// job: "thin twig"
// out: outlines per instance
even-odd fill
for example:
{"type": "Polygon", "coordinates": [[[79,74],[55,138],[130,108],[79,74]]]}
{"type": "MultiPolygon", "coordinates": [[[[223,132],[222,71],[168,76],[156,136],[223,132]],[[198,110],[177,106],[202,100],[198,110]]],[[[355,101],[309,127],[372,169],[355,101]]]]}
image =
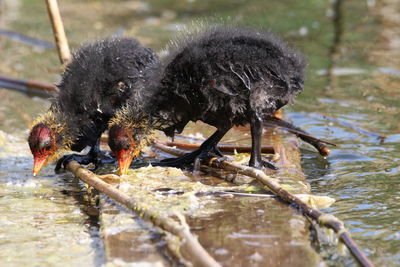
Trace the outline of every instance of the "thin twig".
{"type": "Polygon", "coordinates": [[[13,78],[2,76],[0,76],[0,84],[1,82],[5,83],[22,87],[23,88],[31,88],[52,92],[58,92],[58,88],[54,85],[53,84],[35,81],[29,80],[25,80],[13,78]]]}
{"type": "Polygon", "coordinates": [[[131,210],[138,214],[141,218],[152,222],[155,226],[160,228],[177,236],[182,239],[181,246],[187,254],[188,259],[198,266],[220,266],[207,252],[199,243],[197,239],[191,234],[188,225],[180,224],[168,217],[163,216],[154,211],[151,207],[147,207],[142,203],[137,203],[135,200],[113,186],[104,182],[93,173],[83,167],[74,160],[67,165],[68,170],[72,172],[77,177],[94,188],[98,191],[108,196],[118,202],[124,205],[131,210]]]}
{"type": "Polygon", "coordinates": [[[67,39],[65,33],[63,24],[59,10],[57,0],[46,0],[47,7],[50,18],[52,24],[55,40],[57,47],[60,60],[63,65],[64,65],[69,62],[71,57],[67,39]]]}
{"type": "MultiPolygon", "coordinates": [[[[241,153],[251,152],[251,146],[235,145],[218,145],[218,149],[222,152],[228,152],[232,153],[236,152],[241,153]]],[[[175,147],[183,149],[195,149],[199,148],[201,144],[191,144],[187,143],[171,142],[164,143],[168,146],[172,147],[176,146],[175,147]]],[[[261,152],[264,153],[269,154],[273,154],[275,153],[273,147],[267,146],[263,146],[261,152]]]]}
{"type": "MultiPolygon", "coordinates": [[[[226,161],[220,162],[214,158],[209,160],[207,165],[229,171],[233,171],[255,178],[283,200],[291,204],[296,204],[302,212],[319,223],[333,229],[359,263],[363,266],[370,267],[374,266],[370,260],[366,256],[363,252],[353,240],[341,221],[337,218],[335,216],[323,213],[317,209],[311,207],[293,194],[282,188],[280,184],[260,170],[251,167],[234,164],[226,161]]],[[[157,143],[153,143],[156,148],[168,153],[175,155],[180,155],[185,152],[157,143]]]]}

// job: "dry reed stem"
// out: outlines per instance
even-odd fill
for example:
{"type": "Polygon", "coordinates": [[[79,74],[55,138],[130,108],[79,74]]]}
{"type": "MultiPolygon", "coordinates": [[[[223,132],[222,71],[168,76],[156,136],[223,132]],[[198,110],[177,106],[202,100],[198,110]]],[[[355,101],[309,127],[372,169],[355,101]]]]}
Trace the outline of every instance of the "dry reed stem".
{"type": "Polygon", "coordinates": [[[47,7],[50,18],[52,24],[55,40],[57,47],[60,60],[63,65],[67,64],[70,61],[71,57],[67,39],[65,33],[63,24],[58,6],[57,0],[46,0],[47,7]]]}

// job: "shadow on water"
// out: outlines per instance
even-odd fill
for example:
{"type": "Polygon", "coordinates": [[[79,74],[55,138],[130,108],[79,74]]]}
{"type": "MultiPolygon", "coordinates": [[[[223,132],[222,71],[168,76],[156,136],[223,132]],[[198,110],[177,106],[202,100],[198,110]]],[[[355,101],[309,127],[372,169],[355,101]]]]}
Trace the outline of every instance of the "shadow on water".
{"type": "MultiPolygon", "coordinates": [[[[397,18],[400,14],[395,1],[386,0],[378,1],[283,1],[240,0],[230,1],[112,1],[60,1],[68,37],[74,49],[84,42],[110,35],[123,28],[126,35],[138,37],[144,44],[161,49],[178,28],[194,19],[230,16],[232,21],[248,25],[264,26],[278,33],[305,53],[309,57],[308,78],[305,90],[294,105],[287,109],[287,117],[317,137],[339,144],[325,161],[305,144],[302,152],[303,168],[314,194],[327,195],[336,198],[337,203],[326,210],[343,220],[355,239],[376,265],[391,266],[400,265],[400,237],[398,179],[400,172],[400,125],[397,120],[400,109],[399,23],[397,18]],[[372,133],[376,133],[387,137],[382,144],[372,133]]],[[[30,177],[31,160],[27,145],[22,143],[27,134],[27,128],[34,117],[48,108],[49,102],[0,89],[0,186],[1,258],[13,263],[40,262],[47,264],[62,262],[73,264],[77,261],[97,265],[104,261],[98,234],[98,217],[95,207],[87,205],[80,185],[68,175],[54,176],[50,167],[38,179],[30,177]],[[65,256],[66,249],[72,253],[65,256]],[[32,250],[37,245],[41,250],[32,250]]],[[[224,220],[219,212],[207,218],[193,219],[194,231],[205,232],[202,239],[216,258],[229,265],[232,250],[240,257],[251,254],[249,261],[256,261],[263,257],[280,258],[282,265],[293,265],[303,249],[292,243],[290,250],[276,250],[275,241],[286,248],[285,228],[281,237],[270,236],[266,225],[278,226],[283,219],[280,215],[281,204],[270,206],[266,203],[232,199],[232,205],[225,205],[224,220]],[[238,242],[244,246],[242,251],[230,249],[238,242]],[[241,201],[248,202],[252,210],[247,212],[241,201]],[[234,241],[222,244],[223,234],[234,241]],[[250,254],[250,248],[257,252],[250,254]]],[[[61,71],[55,51],[26,45],[1,36],[0,47],[3,56],[0,65],[0,74],[8,76],[57,83],[61,71]]],[[[23,0],[18,1],[0,0],[0,29],[12,30],[39,40],[52,42],[53,38],[43,2],[23,0]]],[[[348,258],[321,251],[329,265],[346,265],[348,258]]],[[[214,204],[222,207],[223,201],[214,204]]]]}

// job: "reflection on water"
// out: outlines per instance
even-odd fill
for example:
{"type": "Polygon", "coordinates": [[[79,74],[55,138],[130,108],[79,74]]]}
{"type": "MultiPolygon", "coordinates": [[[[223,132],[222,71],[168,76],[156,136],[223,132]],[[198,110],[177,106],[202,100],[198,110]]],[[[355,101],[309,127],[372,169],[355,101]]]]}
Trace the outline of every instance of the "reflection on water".
{"type": "MultiPolygon", "coordinates": [[[[178,27],[198,18],[230,16],[232,21],[250,25],[262,25],[279,33],[309,56],[308,78],[305,91],[298,99],[297,103],[288,109],[287,116],[314,135],[338,144],[326,162],[304,145],[303,151],[303,167],[314,193],[335,197],[338,203],[326,210],[344,221],[355,239],[377,265],[391,266],[400,264],[400,223],[398,219],[400,208],[399,180],[400,168],[400,126],[398,119],[400,104],[399,23],[397,18],[400,14],[395,1],[341,1],[341,7],[336,9],[327,1],[263,1],[259,0],[189,1],[79,1],[60,1],[68,36],[74,48],[83,42],[112,34],[123,28],[126,35],[137,36],[144,43],[158,49],[162,48],[178,27]],[[379,134],[386,136],[383,143],[377,138],[379,134]]],[[[0,138],[1,155],[0,178],[0,229],[1,243],[0,258],[19,263],[42,260],[51,266],[52,259],[74,261],[73,257],[79,257],[79,262],[93,263],[92,258],[96,251],[95,235],[83,226],[87,217],[77,205],[75,200],[60,192],[64,190],[74,191],[62,177],[54,176],[49,167],[39,180],[30,178],[31,161],[26,144],[5,147],[5,143],[20,144],[27,134],[26,129],[34,116],[48,107],[47,102],[0,90],[0,130],[14,135],[0,138]],[[62,234],[59,247],[47,246],[43,240],[48,240],[62,234]],[[43,249],[24,257],[17,253],[38,245],[43,249]],[[62,249],[73,252],[63,256],[62,249]],[[52,228],[45,227],[51,223],[52,228]]],[[[56,51],[39,49],[0,37],[0,49],[3,55],[0,70],[2,75],[46,81],[57,82],[59,70],[56,51]]],[[[0,13],[9,15],[8,19],[0,19],[0,26],[46,41],[53,41],[45,8],[42,2],[20,0],[23,5],[15,5],[15,1],[0,0],[0,4],[12,1],[11,9],[0,13]]],[[[220,226],[210,229],[210,243],[221,261],[229,263],[229,246],[239,240],[262,250],[249,261],[266,255],[274,248],[267,230],[254,233],[238,229],[226,230],[222,221],[220,226]],[[219,234],[229,234],[236,241],[223,245],[219,244],[219,234]],[[259,238],[252,238],[255,233],[259,238]]],[[[201,225],[205,222],[193,222],[201,225]]]]}

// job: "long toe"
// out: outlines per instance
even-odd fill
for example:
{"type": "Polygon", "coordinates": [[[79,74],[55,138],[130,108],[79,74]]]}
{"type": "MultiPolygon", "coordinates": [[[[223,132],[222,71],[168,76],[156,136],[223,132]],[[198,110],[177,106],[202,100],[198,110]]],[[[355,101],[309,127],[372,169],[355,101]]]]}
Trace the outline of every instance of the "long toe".
{"type": "Polygon", "coordinates": [[[170,158],[166,160],[168,161],[161,160],[163,161],[157,162],[151,162],[152,166],[169,167],[183,168],[184,167],[190,164],[185,160],[179,159],[181,158],[170,158]]]}
{"type": "Polygon", "coordinates": [[[96,170],[100,167],[104,165],[103,164],[102,160],[98,158],[94,158],[93,161],[94,166],[94,170],[96,170]]]}
{"type": "Polygon", "coordinates": [[[198,158],[197,157],[194,161],[193,166],[193,172],[194,174],[198,174],[200,172],[201,166],[201,160],[198,158]]]}
{"type": "Polygon", "coordinates": [[[278,170],[279,168],[273,164],[273,163],[263,159],[260,160],[252,162],[250,160],[249,165],[249,166],[257,169],[261,169],[266,168],[274,170],[278,170]]]}
{"type": "Polygon", "coordinates": [[[96,157],[94,157],[90,155],[82,155],[70,154],[64,156],[60,159],[58,161],[56,165],[55,170],[57,173],[63,166],[65,170],[67,166],[71,161],[76,161],[80,164],[83,165],[87,165],[90,163],[95,163],[96,165],[96,157]]]}
{"type": "MultiPolygon", "coordinates": [[[[189,153],[187,153],[182,156],[175,158],[171,158],[165,159],[160,162],[161,164],[165,164],[164,166],[180,167],[186,165],[192,164],[197,157],[199,157],[199,151],[197,150],[194,151],[189,153]]],[[[157,166],[161,166],[163,165],[159,165],[157,166]]]]}
{"type": "Polygon", "coordinates": [[[221,157],[225,157],[223,153],[221,152],[217,146],[217,144],[210,152],[215,154],[216,156],[221,157]]]}
{"type": "Polygon", "coordinates": [[[262,166],[266,168],[272,169],[273,170],[277,170],[279,169],[276,165],[271,162],[266,160],[262,160],[262,166]]]}
{"type": "Polygon", "coordinates": [[[225,161],[230,161],[228,157],[224,156],[217,148],[215,149],[213,149],[208,152],[207,151],[203,151],[197,158],[203,161],[208,160],[212,158],[216,158],[217,162],[219,163],[225,161]]]}
{"type": "Polygon", "coordinates": [[[262,162],[253,162],[255,163],[249,162],[249,166],[257,169],[262,169],[263,167],[263,166],[262,162]]]}
{"type": "Polygon", "coordinates": [[[100,151],[100,154],[102,155],[100,155],[103,162],[105,165],[104,161],[110,160],[114,160],[114,163],[116,159],[115,157],[111,151],[100,151]]]}
{"type": "Polygon", "coordinates": [[[61,157],[59,160],[58,160],[56,164],[55,171],[58,172],[61,168],[63,164],[63,160],[64,161],[66,156],[61,157]]]}
{"type": "Polygon", "coordinates": [[[115,160],[117,159],[113,157],[111,158],[102,158],[100,164],[102,165],[106,165],[115,164],[117,160],[115,160]]]}
{"type": "Polygon", "coordinates": [[[69,154],[64,156],[58,160],[55,168],[55,172],[58,173],[61,169],[62,168],[66,169],[67,164],[75,159],[76,158],[74,157],[79,155],[69,154]]]}
{"type": "Polygon", "coordinates": [[[177,158],[167,158],[162,160],[161,159],[160,163],[164,163],[173,162],[177,160],[177,158]]]}
{"type": "Polygon", "coordinates": [[[222,157],[216,157],[215,161],[218,163],[225,162],[223,161],[231,162],[231,159],[229,157],[225,156],[220,156],[222,157]]]}

